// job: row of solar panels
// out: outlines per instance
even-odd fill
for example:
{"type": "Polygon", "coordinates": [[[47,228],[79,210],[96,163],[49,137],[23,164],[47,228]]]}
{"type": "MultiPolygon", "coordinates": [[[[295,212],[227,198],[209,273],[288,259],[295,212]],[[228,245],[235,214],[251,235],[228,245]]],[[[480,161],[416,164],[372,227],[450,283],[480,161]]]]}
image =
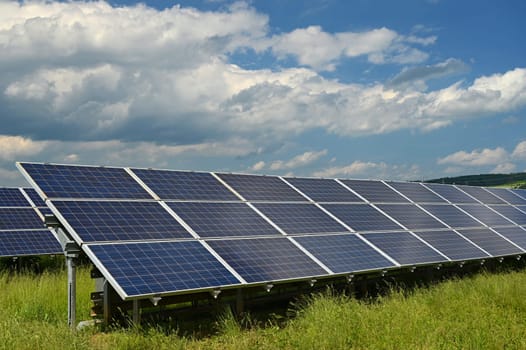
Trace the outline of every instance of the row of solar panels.
{"type": "Polygon", "coordinates": [[[42,255],[57,254],[62,252],[61,247],[53,231],[45,228],[44,223],[44,215],[51,213],[35,190],[28,188],[0,188],[0,257],[14,257],[30,255],[42,255]]]}
{"type": "Polygon", "coordinates": [[[319,179],[160,170],[22,163],[19,167],[72,237],[82,248],[122,298],[139,298],[155,295],[186,293],[219,288],[316,278],[410,266],[523,254],[526,250],[526,191],[412,183],[354,180],[319,179]]]}

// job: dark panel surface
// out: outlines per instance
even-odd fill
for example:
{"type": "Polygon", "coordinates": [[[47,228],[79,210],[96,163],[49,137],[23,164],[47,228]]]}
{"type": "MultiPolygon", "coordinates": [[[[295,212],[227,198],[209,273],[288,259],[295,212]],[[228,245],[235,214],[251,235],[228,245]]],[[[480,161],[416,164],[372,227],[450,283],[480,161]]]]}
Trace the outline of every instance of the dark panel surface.
{"type": "Polygon", "coordinates": [[[486,258],[489,256],[480,249],[453,231],[436,231],[416,232],[414,233],[437,249],[447,256],[452,260],[458,260],[481,259],[486,258]]]}
{"type": "Polygon", "coordinates": [[[515,254],[522,253],[522,251],[506,240],[490,230],[486,228],[479,229],[459,230],[457,231],[469,239],[492,255],[497,256],[515,254]]]}
{"type": "Polygon", "coordinates": [[[445,203],[445,200],[441,198],[426,188],[419,183],[401,182],[386,182],[393,187],[414,202],[421,203],[445,203]]]}
{"type": "Polygon", "coordinates": [[[242,236],[267,235],[280,235],[282,234],[245,203],[208,203],[174,202],[168,204],[199,236],[208,238],[213,237],[242,236]]]}
{"type": "Polygon", "coordinates": [[[336,273],[354,272],[370,270],[376,270],[395,266],[390,261],[355,235],[342,234],[342,235],[305,236],[293,238],[324,264],[336,273]]]}
{"type": "Polygon", "coordinates": [[[319,202],[362,202],[364,201],[336,181],[332,179],[297,178],[285,178],[286,181],[290,183],[305,194],[314,201],[319,202]]]}
{"type": "Polygon", "coordinates": [[[31,205],[29,203],[18,188],[0,188],[0,207],[27,207],[31,205]]]}
{"type": "Polygon", "coordinates": [[[521,197],[514,192],[507,189],[499,188],[487,188],[485,189],[489,191],[493,194],[501,198],[507,202],[511,204],[520,205],[526,205],[526,199],[521,197]]]}
{"type": "Polygon", "coordinates": [[[452,205],[422,205],[422,207],[451,227],[454,228],[464,227],[462,228],[471,227],[478,227],[482,226],[479,222],[475,220],[457,208],[452,205]]]}
{"type": "Polygon", "coordinates": [[[467,203],[478,203],[478,201],[451,185],[447,185],[430,183],[425,183],[424,185],[449,201],[454,204],[467,203]]]}
{"type": "Polygon", "coordinates": [[[377,207],[410,230],[427,229],[434,229],[447,228],[444,225],[416,206],[412,204],[403,205],[391,204],[381,204],[377,207]]]}
{"type": "Polygon", "coordinates": [[[467,212],[485,224],[489,226],[498,226],[513,225],[510,221],[504,218],[487,207],[483,205],[459,205],[459,207],[467,212]]]}
{"type": "Polygon", "coordinates": [[[62,250],[61,246],[53,234],[48,230],[31,230],[29,231],[0,231],[0,257],[5,257],[31,255],[38,255],[61,254],[62,250]]]}
{"type": "Polygon", "coordinates": [[[386,185],[380,181],[358,180],[341,180],[343,183],[364,197],[370,202],[377,203],[405,203],[409,201],[394,191],[386,185]]]}
{"type": "Polygon", "coordinates": [[[519,225],[526,225],[526,213],[525,213],[518,209],[513,207],[514,206],[506,205],[501,206],[499,205],[490,205],[490,209],[491,208],[507,218],[508,219],[519,225]]]}
{"type": "Polygon", "coordinates": [[[285,237],[279,238],[242,239],[230,240],[218,240],[208,241],[209,245],[231,266],[248,282],[252,283],[313,277],[324,275],[328,273],[317,264],[285,237]]]}
{"type": "Polygon", "coordinates": [[[524,249],[526,249],[526,230],[520,227],[516,226],[512,227],[501,227],[494,230],[496,231],[519,246],[524,249]]]}
{"type": "Polygon", "coordinates": [[[279,178],[274,176],[241,175],[239,174],[226,174],[218,173],[217,175],[229,185],[237,192],[247,200],[252,201],[299,201],[304,202],[308,200],[279,178]]]}
{"type": "Polygon", "coordinates": [[[506,203],[481,187],[467,186],[458,186],[458,188],[465,192],[474,197],[481,202],[485,204],[502,204],[506,203]]]}
{"type": "MultiPolygon", "coordinates": [[[[30,208],[0,208],[0,230],[8,230],[31,229],[44,228],[44,224],[34,209],[30,208]]],[[[27,206],[30,205],[26,200],[27,206]]]]}
{"type": "Polygon", "coordinates": [[[383,231],[402,230],[401,227],[369,204],[325,204],[322,206],[343,222],[356,231],[383,231]]]}

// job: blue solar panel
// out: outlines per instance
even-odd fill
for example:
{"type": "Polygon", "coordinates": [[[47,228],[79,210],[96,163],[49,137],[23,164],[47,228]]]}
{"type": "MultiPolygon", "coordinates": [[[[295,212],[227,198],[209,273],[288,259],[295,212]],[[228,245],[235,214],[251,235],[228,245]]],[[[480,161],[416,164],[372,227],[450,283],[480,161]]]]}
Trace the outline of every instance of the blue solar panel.
{"type": "Polygon", "coordinates": [[[464,193],[451,185],[447,185],[430,183],[425,183],[424,185],[444,198],[452,203],[456,204],[465,203],[478,203],[477,200],[464,193]]]}
{"type": "Polygon", "coordinates": [[[170,207],[201,237],[253,236],[256,235],[282,235],[277,230],[245,203],[203,203],[181,202],[168,203],[170,207]]]}
{"type": "Polygon", "coordinates": [[[513,192],[507,189],[499,188],[487,188],[485,189],[489,191],[493,194],[501,198],[507,202],[511,204],[521,205],[526,205],[526,199],[521,197],[513,192]]]}
{"type": "Polygon", "coordinates": [[[512,244],[496,234],[489,229],[485,228],[478,229],[458,230],[459,234],[460,233],[489,253],[494,256],[510,255],[524,253],[520,249],[516,247],[512,244]]]}
{"type": "Polygon", "coordinates": [[[454,206],[452,205],[422,205],[423,208],[441,220],[448,225],[453,228],[457,228],[478,227],[482,226],[480,223],[469,216],[454,206]]]}
{"type": "Polygon", "coordinates": [[[115,199],[119,198],[128,199],[153,199],[123,168],[112,168],[81,166],[71,166],[44,164],[22,163],[21,165],[29,175],[46,195],[49,198],[98,198],[115,199]]]}
{"type": "Polygon", "coordinates": [[[162,199],[171,200],[169,199],[190,200],[240,200],[233,193],[212,175],[208,173],[161,170],[139,169],[132,169],[133,172],[154,192],[162,199]]]}
{"type": "Polygon", "coordinates": [[[48,230],[27,230],[23,231],[0,231],[0,257],[32,255],[38,255],[57,254],[62,253],[62,248],[54,235],[48,230]]]}
{"type": "Polygon", "coordinates": [[[505,237],[522,248],[526,250],[526,230],[520,227],[516,226],[512,227],[501,227],[494,230],[498,232],[498,233],[505,237]]]}
{"type": "Polygon", "coordinates": [[[364,234],[363,237],[372,243],[402,265],[408,265],[443,262],[448,260],[441,255],[419,240],[408,232],[394,232],[390,233],[372,233],[364,234]]]}
{"type": "Polygon", "coordinates": [[[0,188],[0,207],[26,207],[30,206],[29,203],[21,192],[18,188],[0,188]]]}
{"type": "Polygon", "coordinates": [[[342,180],[343,183],[362,196],[366,198],[369,202],[378,203],[405,203],[409,201],[394,191],[386,185],[380,181],[358,180],[342,180]]]}
{"type": "Polygon", "coordinates": [[[53,215],[52,211],[47,207],[39,207],[37,208],[36,208],[43,216],[48,215],[53,215]]]}
{"type": "Polygon", "coordinates": [[[241,175],[239,174],[220,174],[216,174],[229,185],[238,193],[247,200],[252,201],[307,201],[307,199],[301,195],[279,178],[274,176],[241,175]]]}
{"type": "Polygon", "coordinates": [[[336,273],[341,273],[374,270],[396,266],[370,246],[364,242],[354,234],[343,234],[341,235],[305,236],[293,238],[331,270],[336,273]]]}
{"type": "Polygon", "coordinates": [[[489,226],[498,226],[513,225],[510,221],[504,218],[487,207],[483,205],[459,205],[459,207],[467,212],[480,221],[489,226]]]}
{"type": "Polygon", "coordinates": [[[447,228],[444,225],[416,206],[411,204],[383,204],[376,206],[381,210],[407,228],[411,230],[426,229],[434,229],[447,228]]]}
{"type": "Polygon", "coordinates": [[[487,258],[489,254],[487,254],[467,240],[465,239],[455,232],[447,230],[449,231],[438,231],[416,232],[414,233],[447,256],[452,260],[463,260],[487,258]]]}
{"type": "Polygon", "coordinates": [[[325,204],[322,206],[343,222],[356,231],[384,231],[401,230],[401,227],[369,204],[325,204]]]}
{"type": "Polygon", "coordinates": [[[208,241],[208,243],[213,249],[249,283],[289,280],[327,275],[327,272],[317,264],[285,237],[277,238],[242,239],[228,240],[218,240],[208,241]]]}
{"type": "Polygon", "coordinates": [[[45,203],[35,190],[32,188],[25,188],[22,190],[24,190],[31,200],[36,207],[46,207],[46,205],[45,203]]]}
{"type": "Polygon", "coordinates": [[[234,285],[240,283],[220,262],[197,241],[188,241],[184,242],[164,242],[91,245],[86,246],[128,297],[132,297],[164,293],[174,293],[184,291],[234,285]]]}
{"type": "MultiPolygon", "coordinates": [[[[35,211],[34,209],[30,208],[0,208],[0,230],[17,230],[30,229],[43,228],[44,226],[42,220],[35,211]]],[[[26,202],[28,206],[30,204],[26,202]]]]}
{"type": "Polygon", "coordinates": [[[362,202],[364,201],[336,181],[332,179],[299,178],[286,178],[286,181],[294,186],[314,201],[319,202],[362,202]]]}
{"type": "Polygon", "coordinates": [[[443,203],[446,201],[435,194],[419,183],[401,182],[387,182],[387,184],[391,186],[414,202],[421,203],[443,203]]]}
{"type": "Polygon", "coordinates": [[[526,200],[526,190],[524,189],[510,189],[510,191],[514,193],[516,195],[526,200]]]}
{"type": "Polygon", "coordinates": [[[80,240],[84,242],[107,241],[144,240],[178,238],[193,238],[159,203],[154,202],[94,201],[52,201],[54,205],[79,236],[80,240]]]}
{"type": "Polygon", "coordinates": [[[349,232],[346,228],[333,219],[313,204],[280,203],[266,204],[261,203],[254,206],[269,218],[283,230],[289,234],[329,233],[344,232],[349,232]]]}
{"type": "Polygon", "coordinates": [[[512,206],[508,205],[501,206],[499,205],[490,205],[490,209],[491,208],[507,218],[515,223],[519,225],[526,225],[526,213],[525,213],[518,209],[512,206]]]}
{"type": "Polygon", "coordinates": [[[467,186],[458,186],[458,188],[465,192],[474,197],[481,202],[485,204],[504,204],[506,203],[481,187],[467,186]]]}

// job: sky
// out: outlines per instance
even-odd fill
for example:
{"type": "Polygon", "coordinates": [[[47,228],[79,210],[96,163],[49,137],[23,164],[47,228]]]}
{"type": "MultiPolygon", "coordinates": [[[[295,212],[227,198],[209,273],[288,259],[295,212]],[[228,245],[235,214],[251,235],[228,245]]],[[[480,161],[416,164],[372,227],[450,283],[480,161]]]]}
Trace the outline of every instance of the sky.
{"type": "Polygon", "coordinates": [[[526,1],[475,0],[344,0],[150,1],[0,1],[0,186],[26,186],[15,165],[15,161],[46,162],[302,176],[404,180],[418,180],[470,174],[526,172],[526,21],[526,1]]]}

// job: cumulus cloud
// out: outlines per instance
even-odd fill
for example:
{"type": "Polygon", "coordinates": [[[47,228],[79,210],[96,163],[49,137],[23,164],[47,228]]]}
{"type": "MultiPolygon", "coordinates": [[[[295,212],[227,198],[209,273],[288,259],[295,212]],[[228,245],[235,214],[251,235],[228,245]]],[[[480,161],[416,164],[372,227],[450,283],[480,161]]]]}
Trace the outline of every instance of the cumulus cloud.
{"type": "Polygon", "coordinates": [[[526,141],[523,141],[518,144],[517,145],[512,153],[512,157],[515,159],[520,160],[526,160],[526,141]]]}
{"type": "Polygon", "coordinates": [[[327,150],[325,149],[320,151],[308,151],[302,154],[298,155],[287,161],[280,160],[272,162],[270,165],[270,170],[276,170],[293,169],[306,166],[316,161],[327,154],[327,150]]]}
{"type": "Polygon", "coordinates": [[[378,163],[371,162],[355,161],[348,165],[331,167],[326,169],[314,172],[312,176],[321,177],[327,177],[332,178],[341,176],[348,177],[367,174],[373,171],[378,171],[382,172],[388,167],[386,163],[382,162],[378,163]]]}
{"type": "Polygon", "coordinates": [[[28,138],[18,136],[0,135],[0,160],[4,160],[10,161],[14,160],[19,157],[23,157],[31,155],[37,154],[43,150],[46,146],[48,142],[38,141],[34,141],[28,138]]]}
{"type": "Polygon", "coordinates": [[[390,81],[390,85],[399,86],[417,82],[424,82],[431,79],[435,79],[466,72],[469,68],[463,61],[454,58],[450,58],[445,61],[432,65],[420,66],[408,68],[405,68],[390,81]]]}
{"type": "Polygon", "coordinates": [[[379,162],[363,161],[357,160],[348,165],[334,166],[328,168],[313,172],[313,176],[317,177],[334,178],[364,178],[377,179],[408,180],[421,179],[421,170],[417,165],[397,164],[389,164],[385,162],[379,162]]]}

